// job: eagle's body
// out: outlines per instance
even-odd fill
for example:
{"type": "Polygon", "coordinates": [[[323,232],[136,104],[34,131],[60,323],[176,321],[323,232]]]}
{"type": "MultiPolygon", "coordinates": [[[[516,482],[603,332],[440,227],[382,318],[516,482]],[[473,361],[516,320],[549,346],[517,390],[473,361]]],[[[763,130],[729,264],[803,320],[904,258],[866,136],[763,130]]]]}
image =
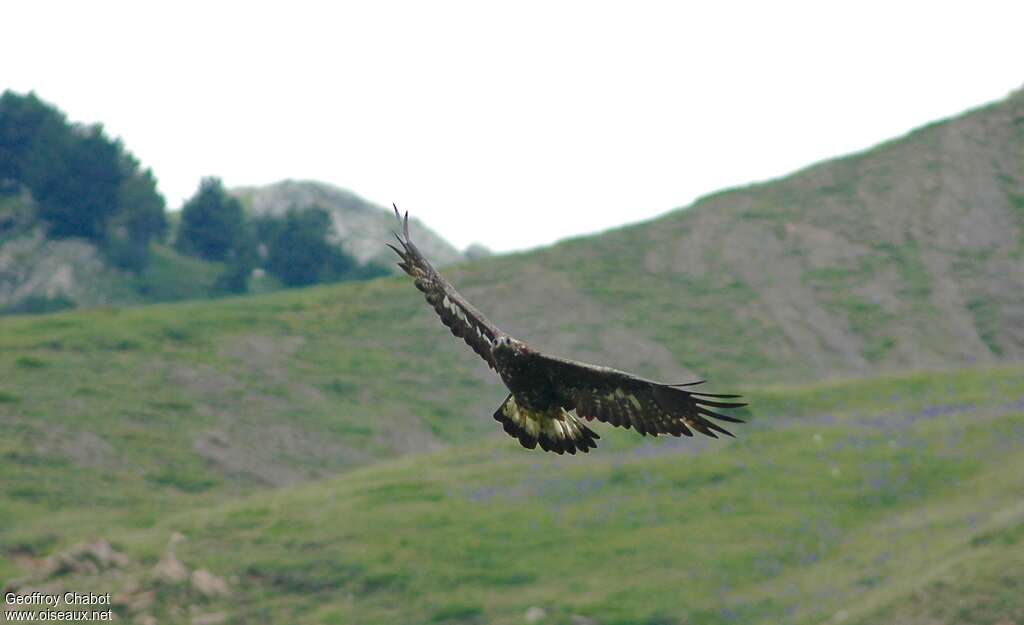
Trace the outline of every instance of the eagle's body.
{"type": "Polygon", "coordinates": [[[430,264],[409,239],[407,213],[403,224],[396,208],[404,237],[396,236],[403,249],[392,247],[403,261],[398,265],[414,279],[416,285],[454,335],[460,337],[500,375],[510,394],[494,414],[494,418],[525,447],[533,449],[539,444],[546,451],[574,453],[595,448],[599,436],[585,425],[583,419],[595,419],[626,428],[634,427],[640,434],[692,436],[692,429],[715,438],[715,432],[732,435],[706,417],[733,422],[743,421],[713,411],[708,408],[736,408],[746,404],[714,400],[738,397],[734,395],[717,395],[687,391],[683,387],[699,384],[664,384],[637,377],[625,372],[546,355],[507,335],[492,324],[457,292],[430,264]]]}

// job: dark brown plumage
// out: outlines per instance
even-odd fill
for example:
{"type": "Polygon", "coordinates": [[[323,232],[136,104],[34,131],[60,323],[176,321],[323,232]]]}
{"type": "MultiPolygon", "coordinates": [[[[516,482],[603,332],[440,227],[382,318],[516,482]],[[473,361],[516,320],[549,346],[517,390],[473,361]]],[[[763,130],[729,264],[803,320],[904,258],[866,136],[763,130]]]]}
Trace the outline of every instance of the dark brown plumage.
{"type": "Polygon", "coordinates": [[[693,392],[687,388],[703,383],[665,384],[641,378],[619,370],[549,356],[502,332],[468,302],[426,260],[409,238],[408,213],[403,218],[394,207],[403,235],[394,234],[402,249],[388,244],[401,258],[399,265],[410,276],[453,335],[460,337],[500,375],[510,393],[494,415],[508,434],[518,439],[523,446],[532,449],[538,445],[546,451],[573,454],[595,448],[599,436],[585,425],[584,420],[598,420],[618,427],[633,428],[642,435],[692,436],[694,431],[717,438],[717,434],[733,435],[710,419],[738,423],[744,421],[713,410],[737,408],[747,404],[729,401],[740,396],[693,392]]]}

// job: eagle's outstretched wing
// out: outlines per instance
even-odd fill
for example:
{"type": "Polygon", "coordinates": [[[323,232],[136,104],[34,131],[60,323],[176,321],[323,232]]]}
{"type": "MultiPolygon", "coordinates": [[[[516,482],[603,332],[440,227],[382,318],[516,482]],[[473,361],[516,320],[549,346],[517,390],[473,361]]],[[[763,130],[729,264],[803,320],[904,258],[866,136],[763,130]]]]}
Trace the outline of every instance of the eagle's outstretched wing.
{"type": "Polygon", "coordinates": [[[734,436],[729,432],[708,418],[737,423],[745,421],[711,410],[743,407],[745,403],[717,400],[738,398],[738,395],[720,395],[690,391],[685,388],[700,384],[704,381],[681,384],[664,384],[640,378],[618,370],[535,353],[531,365],[542,369],[567,403],[564,410],[574,410],[578,416],[591,420],[596,419],[618,427],[633,428],[642,435],[670,434],[674,436],[693,436],[691,429],[717,439],[717,433],[734,436]]]}
{"type": "Polygon", "coordinates": [[[403,218],[399,213],[397,207],[393,205],[396,216],[402,229],[402,236],[395,232],[395,236],[402,248],[401,250],[392,245],[388,244],[403,260],[398,264],[405,272],[414,278],[415,285],[424,295],[453,335],[463,338],[465,342],[494,369],[495,364],[491,350],[492,343],[501,332],[459,294],[451,284],[436,271],[410,240],[408,225],[408,212],[403,218]]]}

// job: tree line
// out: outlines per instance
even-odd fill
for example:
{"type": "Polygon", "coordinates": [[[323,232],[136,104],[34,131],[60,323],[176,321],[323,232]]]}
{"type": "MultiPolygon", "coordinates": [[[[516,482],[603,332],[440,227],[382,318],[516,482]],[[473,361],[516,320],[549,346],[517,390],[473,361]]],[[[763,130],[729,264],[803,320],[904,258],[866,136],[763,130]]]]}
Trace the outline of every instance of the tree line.
{"type": "Polygon", "coordinates": [[[12,193],[26,188],[35,200],[39,217],[47,226],[50,237],[83,237],[96,243],[116,265],[137,271],[145,264],[150,240],[164,238],[168,227],[164,199],[157,191],[155,178],[150,169],[142,169],[137,159],[117,140],[108,139],[101,124],[86,125],[69,123],[64,114],[32,93],[22,97],[8,90],[0,98],[0,192],[12,193]]]}
{"type": "MultiPolygon", "coordinates": [[[[45,224],[49,237],[81,237],[94,242],[110,261],[122,268],[139,273],[147,266],[152,242],[166,242],[169,230],[165,201],[157,189],[157,180],[150,169],[144,169],[119,139],[109,139],[100,124],[85,125],[69,122],[62,112],[31,93],[21,96],[9,90],[0,95],[0,195],[28,191],[34,199],[38,219],[45,224]]],[[[220,291],[245,292],[254,269],[263,268],[287,287],[326,282],[367,278],[387,273],[376,265],[364,266],[329,241],[330,219],[326,211],[312,207],[291,210],[282,216],[248,217],[239,201],[227,193],[218,177],[203,178],[196,193],[184,203],[172,245],[180,253],[223,264],[224,269],[218,284],[220,291]]]]}
{"type": "Polygon", "coordinates": [[[247,217],[239,200],[226,192],[220,179],[210,176],[202,181],[198,190],[183,206],[174,247],[182,253],[226,264],[221,280],[223,291],[244,292],[248,287],[248,279],[254,268],[261,267],[289,287],[375,277],[386,274],[386,270],[373,264],[361,265],[357,260],[329,241],[330,219],[328,212],[321,208],[290,209],[282,216],[247,217]]]}

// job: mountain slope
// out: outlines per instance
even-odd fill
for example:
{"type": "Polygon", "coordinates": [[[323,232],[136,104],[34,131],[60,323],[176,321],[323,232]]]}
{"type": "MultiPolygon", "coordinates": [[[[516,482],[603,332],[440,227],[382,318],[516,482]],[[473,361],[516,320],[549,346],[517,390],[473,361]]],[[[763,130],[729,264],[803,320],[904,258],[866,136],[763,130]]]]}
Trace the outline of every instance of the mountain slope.
{"type": "MultiPolygon", "coordinates": [[[[1024,442],[1024,369],[1008,367],[754,391],[754,420],[735,441],[666,440],[634,447],[628,435],[609,435],[588,458],[532,454],[507,442],[399,459],[322,482],[167,513],[140,529],[105,532],[129,563],[103,575],[79,574],[29,582],[36,588],[112,591],[123,596],[121,614],[180,622],[189,603],[193,614],[224,614],[228,622],[293,623],[520,623],[531,606],[546,611],[545,623],[568,625],[584,617],[602,625],[678,623],[744,623],[907,622],[939,625],[995,623],[1020,616],[1021,550],[1006,548],[1022,540],[1024,460],[1017,451],[1024,442]],[[170,547],[189,570],[203,568],[230,582],[229,597],[202,597],[194,588],[161,581],[155,568],[176,531],[188,538],[170,547]],[[888,620],[878,615],[895,613],[914,620],[888,620]]],[[[58,530],[62,546],[91,535],[80,525],[67,529],[50,518],[21,526],[5,539],[8,544],[35,545],[58,530]]]]}
{"type": "MultiPolygon", "coordinates": [[[[489,417],[505,393],[483,362],[447,333],[405,277],[206,302],[0,318],[0,578],[28,575],[39,557],[96,534],[110,538],[132,561],[127,573],[159,596],[149,609],[180,623],[187,603],[261,622],[518,622],[529,605],[542,607],[563,624],[579,613],[607,623],[827,621],[991,622],[1014,617],[1015,555],[1003,546],[1019,540],[1021,370],[1014,366],[785,389],[757,389],[766,383],[871,373],[875,368],[938,367],[1021,358],[1024,99],[1020,95],[848,158],[825,163],[781,180],[718,194],[654,221],[521,254],[454,265],[445,270],[462,292],[498,325],[553,353],[600,362],[674,382],[709,376],[709,391],[750,391],[753,421],[734,441],[644,439],[603,429],[601,448],[587,460],[524,453],[489,417]],[[231,602],[158,587],[151,570],[176,529],[192,538],[179,552],[189,567],[206,566],[232,583],[231,602]],[[943,590],[953,583],[982,608],[990,591],[1007,609],[958,619],[943,590]]],[[[107,577],[71,574],[74,591],[111,583],[107,577]]]]}
{"type": "MultiPolygon", "coordinates": [[[[863,374],[875,369],[955,367],[963,363],[1021,359],[1024,298],[1019,256],[1024,212],[1014,208],[1021,181],[1023,98],[1019,96],[951,121],[930,126],[864,154],[817,166],[782,180],[718,195],[658,220],[524,254],[454,265],[445,270],[463,293],[499,326],[549,352],[615,366],[669,382],[709,377],[711,392],[737,390],[763,383],[863,374]],[[951,189],[975,189],[970,203],[954,203],[951,189]]],[[[449,335],[407,279],[397,278],[254,297],[0,320],[0,393],[0,428],[50,479],[54,504],[74,495],[59,486],[69,465],[101,482],[112,467],[133,466],[130,472],[113,472],[126,491],[211,492],[293,484],[408,452],[458,445],[486,437],[512,444],[489,417],[504,395],[500,382],[476,356],[449,335]],[[77,456],[74,446],[38,444],[51,431],[69,439],[104,440],[107,459],[94,467],[77,456]],[[168,418],[176,425],[155,435],[150,428],[168,418]]],[[[30,516],[42,510],[29,500],[30,516]]]]}
{"type": "Polygon", "coordinates": [[[684,365],[710,376],[735,375],[795,379],[807,375],[856,374],[879,369],[934,366],[1024,358],[1024,91],[1007,100],[925,128],[858,155],[824,163],[779,180],[717,194],[657,220],[611,232],[597,239],[581,239],[537,254],[524,261],[568,276],[585,301],[592,300],[611,317],[612,325],[623,325],[668,346],[684,365]]]}
{"type": "MultiPolygon", "coordinates": [[[[337,243],[362,263],[375,262],[394,267],[389,251],[381,245],[382,238],[388,237],[393,229],[393,218],[390,210],[370,203],[353,193],[321,182],[285,180],[274,184],[258,187],[242,187],[231,190],[253,215],[281,215],[292,208],[301,210],[313,207],[323,208],[330,214],[337,243]]],[[[410,220],[411,231],[418,241],[422,241],[422,249],[440,266],[463,260],[464,256],[442,238],[414,218],[410,220]]]]}

